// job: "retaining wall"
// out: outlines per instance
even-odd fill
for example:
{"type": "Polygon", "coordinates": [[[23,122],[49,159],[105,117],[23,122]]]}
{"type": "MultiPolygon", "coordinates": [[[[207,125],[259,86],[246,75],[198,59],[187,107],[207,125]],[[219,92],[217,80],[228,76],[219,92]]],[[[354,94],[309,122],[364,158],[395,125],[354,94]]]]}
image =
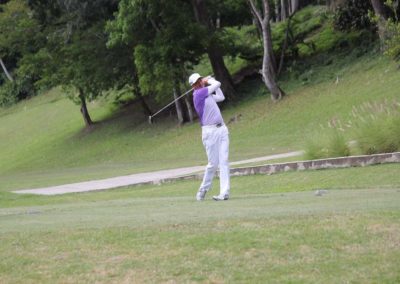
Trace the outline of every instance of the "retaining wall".
{"type": "MultiPolygon", "coordinates": [[[[370,155],[354,156],[334,158],[315,160],[280,163],[246,167],[232,168],[230,172],[232,176],[242,176],[258,174],[265,174],[269,175],[281,172],[293,171],[314,170],[339,168],[358,167],[362,167],[371,165],[391,163],[400,163],[400,152],[396,152],[394,153],[378,154],[370,155]]],[[[156,181],[152,184],[158,184],[180,180],[202,179],[203,173],[193,174],[180,177],[170,178],[156,181]]]]}

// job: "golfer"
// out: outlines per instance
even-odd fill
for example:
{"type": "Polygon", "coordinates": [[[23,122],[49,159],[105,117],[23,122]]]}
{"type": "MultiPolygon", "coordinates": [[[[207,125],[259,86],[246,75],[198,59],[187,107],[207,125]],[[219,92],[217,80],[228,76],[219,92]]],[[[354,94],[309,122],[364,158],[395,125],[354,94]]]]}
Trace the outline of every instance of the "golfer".
{"type": "Polygon", "coordinates": [[[229,132],[224,122],[219,108],[217,104],[225,99],[224,95],[221,89],[221,83],[210,76],[205,78],[194,72],[189,78],[189,83],[194,89],[193,98],[194,106],[199,117],[202,128],[202,141],[206,151],[208,159],[208,164],[206,167],[204,177],[196,196],[197,201],[204,200],[206,193],[210,190],[215,172],[219,166],[220,176],[220,194],[212,197],[217,201],[228,200],[230,192],[230,172],[228,159],[229,151],[229,132]]]}

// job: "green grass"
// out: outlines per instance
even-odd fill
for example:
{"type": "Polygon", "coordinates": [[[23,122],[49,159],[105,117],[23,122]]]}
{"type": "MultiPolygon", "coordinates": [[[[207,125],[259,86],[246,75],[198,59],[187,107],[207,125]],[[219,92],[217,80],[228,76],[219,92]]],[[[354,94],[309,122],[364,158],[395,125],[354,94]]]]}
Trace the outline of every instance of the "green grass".
{"type": "Polygon", "coordinates": [[[3,192],[0,197],[0,271],[2,283],[78,283],[86,282],[109,283],[209,282],[228,283],[287,283],[291,282],[318,283],[356,282],[371,283],[394,283],[399,281],[400,248],[400,180],[397,174],[400,168],[398,164],[359,168],[286,173],[269,176],[236,177],[232,179],[232,199],[226,202],[213,202],[208,195],[204,202],[193,201],[199,181],[190,181],[154,186],[132,187],[110,191],[47,197],[20,195],[3,192]],[[327,189],[328,193],[320,197],[313,194],[316,189],[327,189]]]}
{"type": "MultiPolygon", "coordinates": [[[[388,165],[374,166],[362,168],[355,168],[331,170],[323,170],[304,172],[290,172],[283,174],[279,174],[268,176],[260,175],[241,177],[233,177],[232,186],[232,191],[241,194],[253,194],[287,192],[307,191],[317,189],[347,189],[370,188],[382,187],[387,188],[396,188],[400,186],[400,180],[397,173],[400,167],[397,163],[388,165]]],[[[160,187],[147,185],[130,187],[105,191],[51,196],[43,196],[24,194],[15,194],[8,192],[0,192],[0,208],[19,207],[26,207],[40,205],[53,205],[67,203],[94,202],[101,200],[136,198],[149,198],[154,196],[167,197],[192,196],[196,191],[200,181],[184,181],[182,182],[165,184],[160,187]]],[[[215,181],[214,187],[218,188],[218,181],[215,181]]]]}
{"type": "MultiPolygon", "coordinates": [[[[90,131],[85,131],[78,107],[62,96],[59,90],[54,90],[48,94],[28,100],[10,108],[0,110],[0,190],[6,190],[59,184],[120,175],[153,170],[205,164],[206,159],[200,137],[200,128],[197,123],[178,128],[173,118],[166,117],[157,121],[156,125],[149,126],[138,105],[127,107],[114,115],[106,102],[95,102],[88,105],[94,119],[100,122],[90,131]]],[[[301,77],[289,79],[282,82],[283,87],[289,95],[280,103],[273,103],[259,80],[249,80],[241,85],[238,91],[241,101],[224,106],[223,115],[226,121],[235,115],[242,114],[240,121],[229,125],[231,141],[231,161],[251,158],[273,154],[305,149],[306,141],[316,133],[334,117],[340,117],[345,121],[350,116],[352,107],[365,102],[381,101],[383,98],[392,99],[398,96],[397,90],[400,89],[400,76],[396,64],[373,53],[359,58],[344,56],[327,65],[321,65],[319,61],[310,67],[306,85],[301,77]],[[334,83],[339,76],[339,84],[334,83]]]]}

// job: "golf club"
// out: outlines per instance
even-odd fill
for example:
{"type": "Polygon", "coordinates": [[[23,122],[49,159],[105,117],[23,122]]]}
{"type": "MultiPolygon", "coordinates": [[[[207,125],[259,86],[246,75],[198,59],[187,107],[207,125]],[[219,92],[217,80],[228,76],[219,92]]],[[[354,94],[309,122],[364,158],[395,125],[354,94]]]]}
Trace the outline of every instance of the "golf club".
{"type": "MultiPolygon", "coordinates": [[[[167,108],[180,99],[186,95],[194,90],[194,88],[191,88],[191,89],[187,91],[177,98],[175,99],[171,102],[159,110],[155,113],[149,116],[149,124],[152,124],[152,119],[157,115],[167,108]]],[[[210,76],[206,76],[205,78],[210,78],[214,75],[208,75],[210,76]]]]}

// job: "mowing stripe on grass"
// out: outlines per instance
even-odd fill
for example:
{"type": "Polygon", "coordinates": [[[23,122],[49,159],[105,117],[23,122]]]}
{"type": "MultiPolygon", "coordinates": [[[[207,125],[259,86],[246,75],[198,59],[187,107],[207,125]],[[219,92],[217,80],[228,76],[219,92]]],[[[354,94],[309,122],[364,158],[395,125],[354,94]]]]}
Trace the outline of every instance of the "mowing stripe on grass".
{"type": "Polygon", "coordinates": [[[134,198],[81,203],[77,204],[66,204],[0,209],[0,233],[17,231],[56,230],[68,228],[77,228],[81,229],[126,226],[134,228],[155,227],[162,225],[171,225],[191,223],[200,223],[215,220],[245,218],[266,218],[275,216],[319,214],[337,212],[349,212],[383,210],[400,210],[400,189],[359,189],[355,190],[330,190],[322,196],[315,196],[314,191],[281,193],[259,194],[242,194],[238,193],[231,200],[224,202],[216,202],[212,200],[207,200],[203,202],[197,202],[191,197],[166,197],[134,198]]]}

